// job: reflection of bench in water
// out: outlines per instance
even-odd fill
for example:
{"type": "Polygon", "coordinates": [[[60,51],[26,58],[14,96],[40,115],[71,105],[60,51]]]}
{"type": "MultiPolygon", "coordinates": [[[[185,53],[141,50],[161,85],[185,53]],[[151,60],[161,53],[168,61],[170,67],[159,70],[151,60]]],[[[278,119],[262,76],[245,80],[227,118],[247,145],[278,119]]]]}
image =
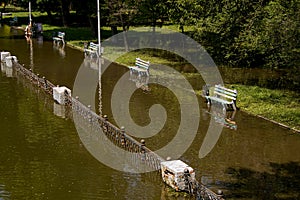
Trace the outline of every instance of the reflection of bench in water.
{"type": "MultiPolygon", "coordinates": [[[[212,112],[213,113],[209,113],[213,116],[216,123],[220,124],[225,127],[230,129],[237,130],[237,125],[233,118],[229,117],[225,116],[227,117],[223,117],[217,114],[212,112]]],[[[231,115],[234,115],[235,114],[236,111],[231,112],[234,113],[234,114],[231,115]]]]}
{"type": "Polygon", "coordinates": [[[53,49],[54,49],[58,52],[60,56],[64,58],[66,55],[65,49],[64,49],[62,45],[62,47],[59,45],[53,45],[53,49]]]}
{"type": "Polygon", "coordinates": [[[236,105],[237,91],[226,88],[223,86],[219,85],[215,85],[215,86],[210,88],[206,86],[204,86],[203,92],[209,106],[216,103],[217,104],[222,104],[225,110],[236,110],[236,105]]]}
{"type": "Polygon", "coordinates": [[[211,115],[215,122],[227,128],[235,130],[237,129],[237,125],[235,121],[235,115],[237,111],[236,110],[230,111],[226,111],[223,106],[224,105],[218,104],[214,104],[209,106],[207,111],[205,112],[211,115]]]}
{"type": "Polygon", "coordinates": [[[135,73],[135,72],[139,74],[137,75],[144,75],[148,76],[150,75],[149,70],[150,66],[150,62],[149,61],[145,61],[139,58],[136,58],[135,65],[136,66],[129,66],[130,72],[131,73],[135,73]]]}
{"type": "Polygon", "coordinates": [[[148,86],[149,80],[149,76],[141,75],[134,73],[130,73],[130,78],[128,79],[134,82],[135,82],[137,88],[139,88],[145,91],[149,91],[150,90],[148,86]]]}

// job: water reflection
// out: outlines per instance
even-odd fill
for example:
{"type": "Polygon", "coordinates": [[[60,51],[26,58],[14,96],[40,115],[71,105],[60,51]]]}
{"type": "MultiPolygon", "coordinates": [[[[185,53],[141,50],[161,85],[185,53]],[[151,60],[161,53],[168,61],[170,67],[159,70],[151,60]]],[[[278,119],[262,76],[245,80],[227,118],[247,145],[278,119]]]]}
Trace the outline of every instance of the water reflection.
{"type": "Polygon", "coordinates": [[[62,118],[66,118],[67,116],[66,111],[66,107],[63,105],[59,104],[55,102],[53,102],[53,113],[57,116],[62,118]]]}
{"type": "Polygon", "coordinates": [[[149,76],[145,75],[141,75],[136,73],[130,73],[130,75],[129,80],[130,80],[135,83],[136,87],[142,89],[144,91],[150,91],[150,89],[148,85],[149,81],[149,76]]]}
{"type": "Polygon", "coordinates": [[[53,49],[58,52],[62,59],[63,58],[67,55],[66,54],[65,50],[64,45],[62,46],[58,44],[53,43],[53,49]]]}
{"type": "Polygon", "coordinates": [[[220,124],[225,127],[230,129],[237,130],[237,125],[235,120],[235,116],[237,111],[238,110],[228,111],[222,105],[218,104],[214,105],[209,105],[206,113],[204,110],[204,113],[211,115],[212,115],[215,122],[220,124]]]}
{"type": "Polygon", "coordinates": [[[31,36],[26,36],[26,40],[29,47],[29,52],[30,66],[29,64],[30,69],[34,70],[34,55],[33,48],[33,44],[31,36]]]}
{"type": "Polygon", "coordinates": [[[0,200],[8,200],[12,198],[10,198],[11,194],[7,191],[5,189],[5,185],[1,184],[0,185],[0,200]]]}

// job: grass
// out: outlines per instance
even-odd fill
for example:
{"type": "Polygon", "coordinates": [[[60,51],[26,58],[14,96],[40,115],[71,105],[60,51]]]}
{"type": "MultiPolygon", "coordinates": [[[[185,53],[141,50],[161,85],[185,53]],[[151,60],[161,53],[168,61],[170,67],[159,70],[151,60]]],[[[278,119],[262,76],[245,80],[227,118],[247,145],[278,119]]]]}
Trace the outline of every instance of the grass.
{"type": "Polygon", "coordinates": [[[156,53],[152,51],[143,49],[144,50],[133,51],[125,54],[119,57],[118,57],[116,61],[127,65],[130,65],[134,64],[135,60],[135,58],[139,57],[140,58],[147,61],[150,61],[150,63],[157,63],[166,65],[171,66],[179,65],[183,63],[170,59],[166,57],[162,57],[157,54],[156,54],[158,51],[156,50],[156,53]]]}
{"type": "Polygon", "coordinates": [[[249,86],[233,84],[232,86],[238,91],[238,100],[237,105],[243,110],[247,112],[251,113],[255,115],[259,115],[267,118],[281,123],[290,127],[290,128],[300,130],[300,97],[298,93],[290,91],[274,90],[263,88],[256,86],[249,86]]]}

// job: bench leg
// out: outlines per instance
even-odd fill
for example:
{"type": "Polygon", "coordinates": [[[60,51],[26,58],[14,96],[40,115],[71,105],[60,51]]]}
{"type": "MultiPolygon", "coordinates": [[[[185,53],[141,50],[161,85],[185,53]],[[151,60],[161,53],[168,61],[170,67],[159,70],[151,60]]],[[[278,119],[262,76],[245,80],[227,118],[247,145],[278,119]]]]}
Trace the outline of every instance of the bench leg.
{"type": "Polygon", "coordinates": [[[65,41],[63,40],[61,41],[62,45],[62,47],[63,49],[65,45],[65,41]]]}
{"type": "Polygon", "coordinates": [[[209,99],[207,99],[207,105],[210,110],[211,107],[211,100],[209,99]]]}
{"type": "Polygon", "coordinates": [[[227,105],[225,104],[221,104],[223,105],[223,109],[222,110],[224,115],[226,115],[227,109],[227,105]]]}
{"type": "Polygon", "coordinates": [[[236,111],[237,107],[236,109],[236,106],[234,102],[232,105],[234,111],[236,111]]]}

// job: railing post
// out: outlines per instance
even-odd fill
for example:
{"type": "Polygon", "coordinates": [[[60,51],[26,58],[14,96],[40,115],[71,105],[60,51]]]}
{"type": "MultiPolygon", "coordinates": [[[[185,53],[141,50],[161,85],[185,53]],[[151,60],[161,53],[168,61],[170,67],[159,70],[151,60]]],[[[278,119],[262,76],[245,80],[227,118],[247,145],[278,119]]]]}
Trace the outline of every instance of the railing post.
{"type": "Polygon", "coordinates": [[[120,130],[121,132],[121,145],[124,146],[126,145],[125,136],[125,128],[123,125],[120,130]]]}
{"type": "Polygon", "coordinates": [[[78,106],[79,98],[78,96],[75,96],[76,102],[75,106],[74,104],[75,111],[78,111],[79,109],[79,104],[78,106]]]}
{"type": "Polygon", "coordinates": [[[91,105],[88,105],[88,118],[89,122],[93,121],[91,119],[91,105]]]}
{"type": "Polygon", "coordinates": [[[48,87],[46,78],[44,77],[46,76],[41,77],[43,78],[44,82],[45,89],[47,90],[48,87]]]}
{"type": "Polygon", "coordinates": [[[223,191],[222,190],[218,190],[217,193],[217,195],[218,199],[223,200],[224,198],[223,191]]]}
{"type": "Polygon", "coordinates": [[[40,86],[39,79],[39,74],[37,74],[37,82],[38,88],[40,86]]]}
{"type": "Polygon", "coordinates": [[[31,67],[29,70],[30,72],[30,77],[31,83],[33,79],[33,75],[31,67]]]}
{"type": "Polygon", "coordinates": [[[104,132],[107,132],[108,128],[107,127],[108,117],[109,116],[105,115],[102,117],[104,118],[103,127],[104,132]]]}
{"type": "Polygon", "coordinates": [[[140,141],[141,143],[140,151],[142,155],[142,160],[144,161],[146,157],[145,152],[146,154],[145,150],[144,146],[145,148],[145,140],[143,139],[140,141]]]}

